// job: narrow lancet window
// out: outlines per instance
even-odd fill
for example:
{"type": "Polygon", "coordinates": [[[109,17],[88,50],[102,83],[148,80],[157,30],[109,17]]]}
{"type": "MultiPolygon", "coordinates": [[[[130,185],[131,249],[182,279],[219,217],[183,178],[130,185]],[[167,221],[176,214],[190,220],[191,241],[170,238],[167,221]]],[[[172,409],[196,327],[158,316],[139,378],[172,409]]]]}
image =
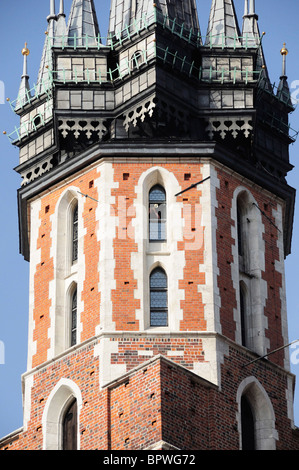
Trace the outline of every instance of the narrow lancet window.
{"type": "Polygon", "coordinates": [[[76,205],[73,212],[72,229],[72,262],[74,263],[78,258],[78,204],[76,204],[76,205]]]}
{"type": "Polygon", "coordinates": [[[164,188],[160,185],[156,185],[149,191],[149,237],[150,241],[166,241],[166,194],[164,188]]]}
{"type": "Polygon", "coordinates": [[[157,268],[150,274],[150,326],[168,326],[168,306],[167,283],[167,277],[165,271],[161,268],[157,268]]]}
{"type": "Polygon", "coordinates": [[[75,345],[77,342],[77,287],[72,294],[71,303],[71,346],[75,345]]]}

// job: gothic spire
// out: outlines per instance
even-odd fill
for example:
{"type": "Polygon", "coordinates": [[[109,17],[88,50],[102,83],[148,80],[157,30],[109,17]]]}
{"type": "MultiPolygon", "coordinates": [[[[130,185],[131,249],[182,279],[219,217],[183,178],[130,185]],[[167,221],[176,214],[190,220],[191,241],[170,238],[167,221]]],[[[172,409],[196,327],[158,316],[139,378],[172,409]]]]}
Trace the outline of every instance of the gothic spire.
{"type": "Polygon", "coordinates": [[[131,26],[131,28],[142,27],[142,21],[145,24],[154,19],[156,14],[161,17],[165,18],[167,21],[176,20],[180,25],[184,24],[187,29],[192,30],[195,34],[199,34],[200,30],[197,11],[196,2],[195,0],[185,0],[170,2],[166,2],[166,0],[156,0],[154,3],[153,0],[112,0],[111,7],[109,29],[109,36],[118,35],[129,26],[131,26]]]}
{"type": "Polygon", "coordinates": [[[243,19],[242,38],[242,42],[243,46],[248,47],[258,47],[257,52],[256,63],[255,70],[262,73],[261,79],[263,80],[263,84],[266,88],[270,89],[271,85],[267,70],[265,58],[261,41],[261,35],[259,30],[258,21],[258,16],[255,10],[255,0],[245,0],[244,14],[243,19]]]}
{"type": "Polygon", "coordinates": [[[280,51],[283,59],[282,72],[282,73],[278,87],[277,95],[281,101],[285,102],[287,104],[292,106],[292,104],[290,90],[287,79],[288,79],[286,71],[286,57],[288,54],[288,50],[286,49],[286,45],[284,42],[283,47],[280,51]]]}
{"type": "Polygon", "coordinates": [[[23,61],[23,72],[21,80],[16,107],[16,109],[23,106],[28,100],[28,97],[30,97],[30,93],[29,78],[27,71],[27,58],[30,52],[28,48],[27,47],[27,43],[25,43],[25,47],[22,49],[23,61]]]}
{"type": "Polygon", "coordinates": [[[67,28],[65,18],[66,16],[64,10],[64,0],[60,0],[60,5],[59,12],[57,16],[57,22],[55,32],[55,45],[61,45],[63,41],[67,42],[67,28]]]}
{"type": "Polygon", "coordinates": [[[258,16],[255,11],[255,0],[249,0],[249,5],[247,0],[245,0],[244,13],[243,20],[242,37],[243,45],[248,47],[255,46],[260,43],[260,37],[258,25],[258,16]]]}
{"type": "Polygon", "coordinates": [[[236,13],[233,0],[212,0],[212,3],[205,45],[210,45],[222,47],[234,47],[240,44],[240,32],[236,13]]]}
{"type": "Polygon", "coordinates": [[[39,94],[43,92],[47,89],[48,85],[49,76],[48,69],[52,70],[52,63],[51,48],[54,43],[55,32],[56,24],[57,17],[55,13],[55,0],[50,0],[50,13],[47,19],[48,24],[44,46],[42,56],[38,77],[36,89],[36,94],[39,94]]]}
{"type": "Polygon", "coordinates": [[[88,45],[96,45],[100,33],[94,4],[94,0],[73,0],[72,4],[67,28],[67,32],[69,39],[69,45],[75,45],[79,46],[86,45],[86,41],[88,41],[88,45]]]}

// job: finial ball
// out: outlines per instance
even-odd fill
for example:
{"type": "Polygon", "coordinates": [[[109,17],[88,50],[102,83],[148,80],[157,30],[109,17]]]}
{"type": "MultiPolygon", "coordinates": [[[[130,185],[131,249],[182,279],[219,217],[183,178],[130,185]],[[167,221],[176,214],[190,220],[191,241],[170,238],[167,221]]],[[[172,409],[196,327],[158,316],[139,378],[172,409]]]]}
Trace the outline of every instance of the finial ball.
{"type": "Polygon", "coordinates": [[[288,50],[286,48],[286,42],[285,44],[284,42],[283,47],[280,52],[281,52],[281,55],[288,55],[288,50]]]}
{"type": "Polygon", "coordinates": [[[24,56],[26,55],[27,57],[30,53],[29,49],[27,47],[27,43],[25,43],[25,46],[22,50],[22,55],[24,56]]]}

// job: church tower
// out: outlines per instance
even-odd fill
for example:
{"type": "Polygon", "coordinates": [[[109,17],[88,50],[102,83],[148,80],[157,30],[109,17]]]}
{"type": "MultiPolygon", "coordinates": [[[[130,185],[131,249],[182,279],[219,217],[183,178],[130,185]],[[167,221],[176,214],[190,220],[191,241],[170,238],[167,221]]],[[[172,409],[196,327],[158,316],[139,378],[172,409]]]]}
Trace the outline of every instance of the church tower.
{"type": "Polygon", "coordinates": [[[282,48],[283,72],[277,89],[270,83],[254,1],[245,0],[243,24],[240,28],[233,0],[213,0],[206,34],[201,29],[195,0],[112,0],[108,34],[99,31],[96,11],[100,0],[73,0],[69,17],[65,18],[64,2],[51,0],[45,42],[36,86],[30,87],[27,66],[30,56],[27,46],[23,49],[24,69],[19,94],[11,106],[20,119],[20,127],[9,137],[21,152],[17,171],[23,179],[18,193],[21,254],[30,264],[28,366],[22,377],[24,418],[23,428],[0,441],[2,449],[196,450],[299,449],[298,433],[293,421],[294,376],[290,373],[285,285],[283,260],[290,254],[295,192],[287,183],[287,173],[293,169],[289,161],[289,145],[294,141],[289,129],[289,115],[293,110],[286,74],[286,46],[282,48]]]}

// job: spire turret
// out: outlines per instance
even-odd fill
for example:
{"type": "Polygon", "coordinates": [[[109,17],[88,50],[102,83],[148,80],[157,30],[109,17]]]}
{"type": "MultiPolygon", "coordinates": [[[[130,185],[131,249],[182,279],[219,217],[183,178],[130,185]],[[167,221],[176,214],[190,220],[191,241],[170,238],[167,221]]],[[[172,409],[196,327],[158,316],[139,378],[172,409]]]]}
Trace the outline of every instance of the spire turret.
{"type": "Polygon", "coordinates": [[[246,45],[248,47],[256,46],[260,41],[260,37],[258,25],[258,16],[255,11],[255,0],[249,0],[245,0],[244,12],[243,21],[242,35],[243,39],[243,45],[246,45]]]}
{"type": "Polygon", "coordinates": [[[63,41],[67,42],[67,29],[65,17],[66,17],[64,10],[64,0],[60,0],[60,5],[59,12],[57,16],[57,22],[55,32],[55,45],[61,45],[63,41]]]}
{"type": "Polygon", "coordinates": [[[109,31],[109,36],[119,35],[131,25],[131,31],[143,25],[140,22],[151,20],[156,14],[167,21],[176,20],[180,25],[184,24],[186,28],[190,30],[195,34],[200,34],[200,30],[196,4],[195,0],[183,0],[179,2],[166,2],[162,0],[156,0],[154,3],[153,0],[132,0],[129,2],[122,0],[112,0],[110,16],[109,31]]]}
{"type": "Polygon", "coordinates": [[[94,4],[94,0],[73,0],[72,4],[67,28],[68,40],[70,45],[74,45],[79,46],[86,45],[87,40],[89,46],[97,44],[97,39],[100,34],[96,13],[94,4]]]}
{"type": "Polygon", "coordinates": [[[53,46],[54,42],[56,25],[57,17],[55,13],[55,0],[50,0],[50,13],[47,19],[48,24],[44,46],[42,56],[38,77],[36,90],[36,94],[39,94],[43,92],[47,89],[47,85],[49,80],[49,76],[48,69],[52,70],[52,64],[51,47],[53,46]]]}
{"type": "Polygon", "coordinates": [[[210,45],[222,47],[235,47],[240,44],[240,31],[236,14],[233,0],[213,0],[212,3],[206,39],[206,45],[210,45]]]}
{"type": "MultiPolygon", "coordinates": [[[[267,69],[262,45],[261,42],[261,35],[259,30],[258,21],[258,16],[255,10],[255,0],[245,0],[242,34],[242,42],[243,46],[248,47],[258,47],[256,62],[256,70],[261,72],[265,87],[269,89],[271,87],[267,69]]],[[[265,33],[261,34],[264,35],[265,33]]]]}
{"type": "Polygon", "coordinates": [[[19,90],[17,102],[16,107],[16,109],[21,107],[27,102],[30,95],[29,76],[27,72],[27,58],[30,52],[28,48],[27,47],[27,43],[25,43],[25,45],[23,49],[22,48],[23,62],[23,73],[21,78],[21,82],[19,90]]]}
{"type": "Polygon", "coordinates": [[[286,47],[286,43],[284,43],[282,48],[280,52],[282,56],[283,60],[282,67],[282,75],[281,75],[277,93],[278,98],[287,104],[292,106],[291,96],[289,87],[287,78],[288,80],[286,69],[286,56],[288,55],[288,51],[286,47]]]}

